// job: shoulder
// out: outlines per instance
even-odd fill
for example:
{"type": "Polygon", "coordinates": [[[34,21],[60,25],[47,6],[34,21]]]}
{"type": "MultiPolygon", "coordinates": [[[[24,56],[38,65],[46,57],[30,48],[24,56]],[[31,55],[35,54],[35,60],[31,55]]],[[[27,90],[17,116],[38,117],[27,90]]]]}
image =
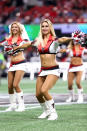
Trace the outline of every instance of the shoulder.
{"type": "Polygon", "coordinates": [[[58,38],[53,36],[51,36],[50,39],[51,40],[56,41],[54,40],[58,40],[58,38]]]}
{"type": "Polygon", "coordinates": [[[82,50],[83,54],[85,52],[87,52],[87,48],[83,48],[82,50]]]}
{"type": "Polygon", "coordinates": [[[86,48],[84,47],[80,47],[81,50],[84,50],[86,48]]]}
{"type": "Polygon", "coordinates": [[[6,40],[8,41],[12,40],[12,39],[11,35],[10,37],[7,37],[6,40]]]}

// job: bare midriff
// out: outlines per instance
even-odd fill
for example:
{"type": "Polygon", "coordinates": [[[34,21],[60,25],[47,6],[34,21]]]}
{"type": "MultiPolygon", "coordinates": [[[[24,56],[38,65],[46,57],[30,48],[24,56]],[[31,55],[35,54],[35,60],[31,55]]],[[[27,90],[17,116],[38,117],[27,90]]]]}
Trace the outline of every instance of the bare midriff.
{"type": "Polygon", "coordinates": [[[11,56],[11,62],[15,62],[24,60],[25,58],[23,54],[23,52],[20,52],[14,56],[11,56]]]}
{"type": "Polygon", "coordinates": [[[79,65],[83,64],[82,58],[80,57],[72,57],[71,60],[71,64],[74,65],[79,65]]]}
{"type": "Polygon", "coordinates": [[[41,54],[40,56],[41,62],[41,66],[44,67],[50,67],[58,65],[56,61],[56,57],[55,54],[41,54]]]}

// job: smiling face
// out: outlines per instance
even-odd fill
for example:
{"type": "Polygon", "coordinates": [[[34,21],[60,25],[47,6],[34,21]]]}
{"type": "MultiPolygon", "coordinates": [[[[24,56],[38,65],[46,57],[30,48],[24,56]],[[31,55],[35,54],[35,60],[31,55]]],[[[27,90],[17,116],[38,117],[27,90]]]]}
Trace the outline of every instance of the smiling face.
{"type": "Polygon", "coordinates": [[[20,30],[19,26],[15,23],[14,22],[11,26],[11,31],[12,35],[19,35],[20,34],[20,30]]]}
{"type": "Polygon", "coordinates": [[[43,35],[47,35],[50,34],[50,28],[48,23],[47,22],[43,22],[41,25],[41,31],[43,35]]]}

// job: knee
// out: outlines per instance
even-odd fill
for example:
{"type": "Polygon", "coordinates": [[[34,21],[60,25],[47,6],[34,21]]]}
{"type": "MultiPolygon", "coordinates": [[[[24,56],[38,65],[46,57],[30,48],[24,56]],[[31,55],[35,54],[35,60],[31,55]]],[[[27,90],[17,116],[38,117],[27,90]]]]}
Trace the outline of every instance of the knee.
{"type": "Polygon", "coordinates": [[[18,86],[18,84],[17,83],[13,83],[13,87],[16,89],[18,86]]]}
{"type": "Polygon", "coordinates": [[[43,94],[43,95],[48,91],[44,88],[41,89],[41,94],[43,94]]]}

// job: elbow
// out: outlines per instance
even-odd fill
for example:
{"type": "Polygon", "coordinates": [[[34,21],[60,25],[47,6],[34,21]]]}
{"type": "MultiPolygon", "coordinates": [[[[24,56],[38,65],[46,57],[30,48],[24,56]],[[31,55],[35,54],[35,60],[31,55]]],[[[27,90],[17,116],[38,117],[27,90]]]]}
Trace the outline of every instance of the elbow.
{"type": "Polygon", "coordinates": [[[29,44],[26,44],[23,48],[25,49],[30,47],[31,46],[30,42],[29,44]]]}
{"type": "Polygon", "coordinates": [[[63,43],[66,42],[66,38],[64,37],[60,38],[58,41],[59,43],[63,43]]]}

